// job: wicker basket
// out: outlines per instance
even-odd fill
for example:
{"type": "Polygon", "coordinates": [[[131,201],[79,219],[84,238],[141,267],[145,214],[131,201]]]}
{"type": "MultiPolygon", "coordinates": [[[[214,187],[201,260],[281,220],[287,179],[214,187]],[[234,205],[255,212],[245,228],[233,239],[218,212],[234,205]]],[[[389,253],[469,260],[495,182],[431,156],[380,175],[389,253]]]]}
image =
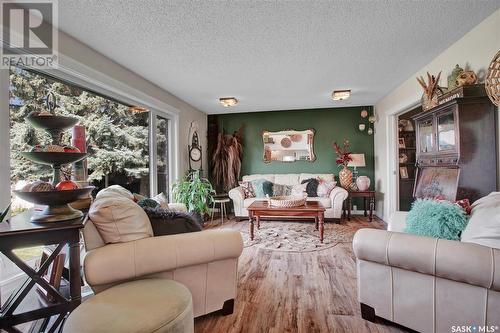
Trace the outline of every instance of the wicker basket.
{"type": "Polygon", "coordinates": [[[499,50],[490,63],[486,77],[485,84],[485,88],[488,95],[491,100],[496,106],[500,106],[500,52],[499,50]]]}
{"type": "Polygon", "coordinates": [[[304,205],[306,203],[307,195],[301,197],[297,196],[279,196],[269,197],[268,200],[270,206],[283,208],[296,207],[304,205]]]}

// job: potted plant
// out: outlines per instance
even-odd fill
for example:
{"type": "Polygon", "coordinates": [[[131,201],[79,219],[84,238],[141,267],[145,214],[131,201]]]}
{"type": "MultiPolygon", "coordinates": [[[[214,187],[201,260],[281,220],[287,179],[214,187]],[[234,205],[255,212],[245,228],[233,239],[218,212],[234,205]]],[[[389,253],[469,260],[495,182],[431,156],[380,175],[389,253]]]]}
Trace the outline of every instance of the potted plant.
{"type": "Polygon", "coordinates": [[[183,177],[183,179],[175,183],[172,190],[175,202],[177,202],[185,204],[189,212],[192,212],[196,217],[201,224],[205,216],[209,211],[210,204],[213,202],[213,196],[215,192],[211,184],[207,179],[200,177],[199,170],[183,177]]]}
{"type": "Polygon", "coordinates": [[[0,218],[0,223],[2,223],[6,218],[9,212],[11,206],[11,202],[6,209],[1,213],[0,218]]]}
{"type": "Polygon", "coordinates": [[[348,163],[352,160],[349,143],[348,139],[345,139],[342,147],[335,142],[333,146],[337,156],[336,161],[338,167],[343,167],[339,174],[339,178],[341,186],[346,189],[349,189],[352,183],[353,179],[353,173],[347,167],[348,163]]]}

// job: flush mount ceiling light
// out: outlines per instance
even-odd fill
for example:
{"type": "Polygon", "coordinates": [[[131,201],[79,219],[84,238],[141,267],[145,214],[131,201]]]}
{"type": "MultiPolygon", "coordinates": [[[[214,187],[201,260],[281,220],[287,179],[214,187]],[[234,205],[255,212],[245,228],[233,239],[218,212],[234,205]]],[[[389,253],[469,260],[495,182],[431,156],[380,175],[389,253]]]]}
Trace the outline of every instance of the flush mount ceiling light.
{"type": "Polygon", "coordinates": [[[334,90],[332,94],[332,98],[334,101],[338,101],[345,100],[349,98],[351,93],[351,90],[334,90]]]}
{"type": "Polygon", "coordinates": [[[224,98],[219,98],[219,101],[222,106],[226,107],[230,107],[235,105],[239,102],[238,101],[235,97],[222,97],[224,98]]]}
{"type": "Polygon", "coordinates": [[[135,113],[140,113],[149,112],[149,110],[143,107],[137,106],[130,106],[129,109],[130,112],[135,113]]]}

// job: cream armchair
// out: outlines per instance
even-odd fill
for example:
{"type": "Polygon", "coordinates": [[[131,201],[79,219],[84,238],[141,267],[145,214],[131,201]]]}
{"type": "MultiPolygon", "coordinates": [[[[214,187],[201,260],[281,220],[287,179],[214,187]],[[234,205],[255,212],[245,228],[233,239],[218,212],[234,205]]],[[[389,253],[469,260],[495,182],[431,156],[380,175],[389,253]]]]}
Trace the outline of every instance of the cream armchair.
{"type": "Polygon", "coordinates": [[[243,246],[241,235],[238,231],[228,230],[213,230],[165,236],[151,237],[125,243],[105,244],[92,222],[88,219],[83,232],[87,253],[84,260],[84,271],[86,280],[96,294],[116,284],[126,281],[147,278],[163,278],[178,281],[187,287],[191,292],[193,299],[193,311],[195,317],[220,310],[225,314],[232,313],[236,295],[238,258],[242,252],[243,246]]]}
{"type": "Polygon", "coordinates": [[[417,236],[403,233],[405,213],[397,213],[389,224],[389,231],[370,229],[363,229],[357,232],[353,241],[353,247],[357,260],[358,295],[363,318],[371,320],[378,316],[420,332],[450,332],[454,326],[500,326],[500,250],[476,244],[417,236]]]}

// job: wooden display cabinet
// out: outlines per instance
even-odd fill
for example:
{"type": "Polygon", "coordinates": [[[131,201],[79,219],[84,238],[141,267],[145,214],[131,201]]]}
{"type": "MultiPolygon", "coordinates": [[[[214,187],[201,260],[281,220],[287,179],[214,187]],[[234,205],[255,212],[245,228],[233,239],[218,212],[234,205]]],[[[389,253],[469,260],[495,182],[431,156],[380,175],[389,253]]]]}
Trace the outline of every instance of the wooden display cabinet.
{"type": "Polygon", "coordinates": [[[496,134],[497,114],[494,106],[487,97],[483,88],[478,95],[473,97],[461,97],[450,100],[428,111],[417,114],[413,117],[416,127],[416,154],[417,170],[428,167],[460,168],[456,200],[467,198],[472,202],[496,190],[497,180],[497,155],[496,134]]]}

